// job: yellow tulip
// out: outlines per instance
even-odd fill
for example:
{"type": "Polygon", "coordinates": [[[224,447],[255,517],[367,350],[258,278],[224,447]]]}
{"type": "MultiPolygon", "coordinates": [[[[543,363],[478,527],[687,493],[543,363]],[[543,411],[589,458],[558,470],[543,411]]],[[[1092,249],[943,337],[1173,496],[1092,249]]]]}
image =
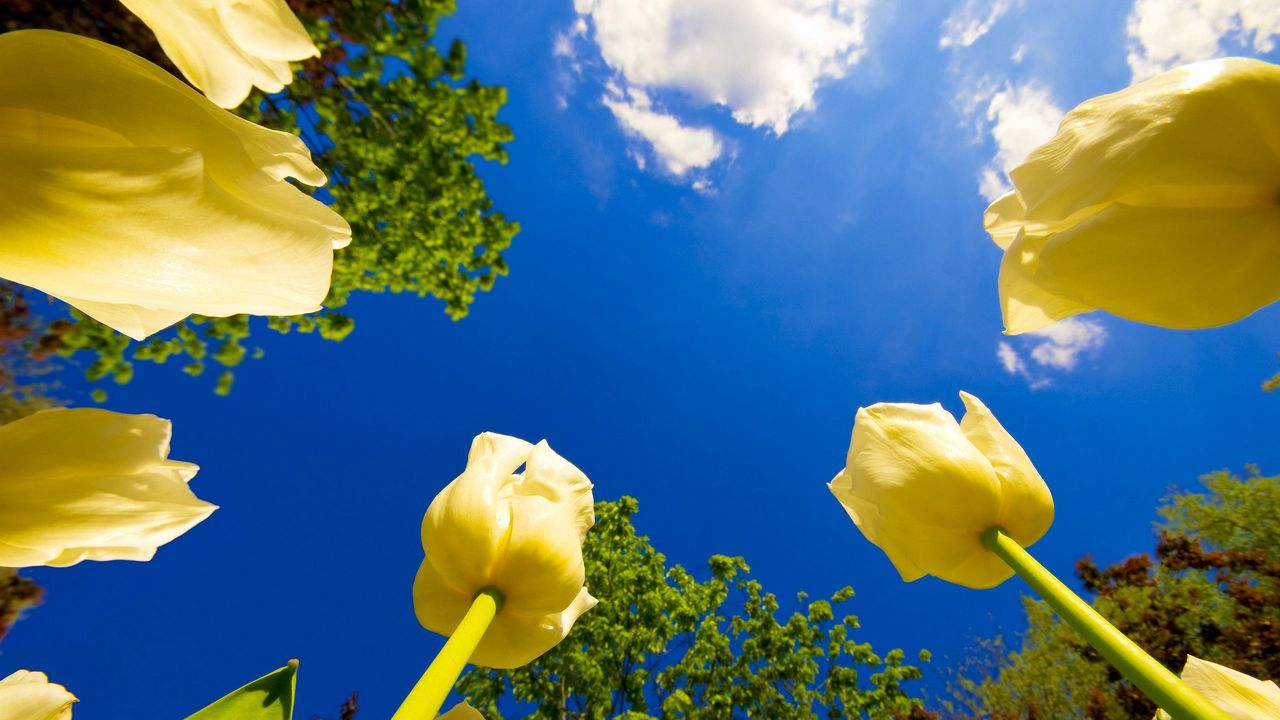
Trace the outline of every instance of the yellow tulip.
{"type": "Polygon", "coordinates": [[[253,86],[270,93],[278,92],[293,79],[289,62],[317,56],[319,52],[304,28],[283,0],[120,0],[123,4],[152,29],[165,52],[187,79],[220,107],[233,108],[243,102],[253,86]]]}
{"type": "Polygon", "coordinates": [[[85,560],[149,560],[159,546],[169,542],[209,516],[217,507],[198,499],[186,485],[199,469],[196,465],[168,459],[171,423],[152,415],[130,415],[88,408],[46,410],[0,427],[0,566],[21,567],[37,565],[66,566],[85,560]]]}
{"type": "Polygon", "coordinates": [[[996,586],[1013,574],[1012,569],[983,546],[981,536],[987,528],[998,527],[1025,548],[1045,534],[1053,519],[1053,502],[1048,489],[1026,454],[979,399],[962,391],[966,412],[960,424],[938,404],[881,403],[858,409],[845,468],[828,486],[866,538],[886,553],[905,582],[931,575],[975,589],[996,586]]]}
{"type": "Polygon", "coordinates": [[[0,35],[0,249],[0,276],[56,296],[125,334],[139,340],[194,313],[212,316],[239,314],[290,315],[316,311],[329,288],[334,249],[350,242],[350,228],[336,213],[284,181],[287,176],[313,186],[326,181],[297,136],[262,128],[220,109],[163,70],[123,50],[85,37],[30,29],[0,35]]]}
{"type": "Polygon", "coordinates": [[[483,715],[468,703],[464,702],[456,705],[447,712],[439,716],[437,720],[484,720],[483,715]]]}
{"type": "Polygon", "coordinates": [[[61,685],[50,683],[44,673],[19,670],[0,680],[0,720],[68,720],[72,717],[71,706],[78,699],[61,685]]]}
{"type": "MultiPolygon", "coordinates": [[[[1274,720],[1280,717],[1280,686],[1271,681],[1263,681],[1221,665],[1188,655],[1181,677],[1189,685],[1205,697],[1232,720],[1274,720]]],[[[1169,720],[1170,715],[1161,710],[1155,715],[1155,720],[1169,720]]]]}
{"type": "Polygon", "coordinates": [[[598,602],[587,592],[581,547],[587,531],[594,523],[594,503],[589,479],[542,441],[535,445],[513,437],[484,432],[473,440],[465,470],[437,495],[427,510],[421,531],[426,556],[414,583],[414,602],[418,618],[426,629],[450,636],[481,591],[494,589],[503,597],[500,609],[470,659],[476,664],[496,668],[514,668],[528,663],[561,642],[579,616],[598,602]],[[524,474],[514,474],[524,464],[524,474]]]}
{"type": "Polygon", "coordinates": [[[1035,150],[1010,175],[1015,191],[995,201],[986,211],[985,226],[1004,253],[998,281],[1006,333],[1029,332],[1071,315],[1101,309],[1128,319],[1173,328],[1205,328],[1233,322],[1280,298],[1280,90],[1280,67],[1252,59],[1226,58],[1180,67],[1118,92],[1084,102],[1065,117],[1056,136],[1035,150]]]}

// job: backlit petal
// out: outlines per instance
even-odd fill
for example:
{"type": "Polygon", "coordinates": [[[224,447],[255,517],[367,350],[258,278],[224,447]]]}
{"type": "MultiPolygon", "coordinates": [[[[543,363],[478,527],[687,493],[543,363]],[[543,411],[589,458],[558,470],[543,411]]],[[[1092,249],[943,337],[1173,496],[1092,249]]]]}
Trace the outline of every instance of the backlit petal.
{"type": "Polygon", "coordinates": [[[70,720],[72,716],[71,707],[77,698],[60,685],[48,682],[48,678],[44,673],[19,670],[0,680],[0,720],[70,720]]]}
{"type": "Polygon", "coordinates": [[[304,29],[282,0],[120,0],[152,29],[165,52],[187,79],[219,106],[231,108],[241,104],[254,85],[268,92],[278,92],[293,79],[288,62],[314,56],[319,53],[304,29]]]}
{"type": "Polygon", "coordinates": [[[1174,328],[1206,328],[1237,321],[1280,297],[1280,204],[1243,208],[1153,208],[1118,205],[1112,206],[1077,226],[1047,238],[1035,256],[1034,283],[1045,290],[1132,320],[1174,328]]]}
{"type": "Polygon", "coordinates": [[[568,607],[562,611],[541,616],[520,614],[501,610],[471,657],[472,662],[480,666],[503,669],[518,667],[529,663],[555,646],[567,637],[578,617],[596,605],[598,601],[583,586],[568,607]]]}
{"type": "MultiPolygon", "coordinates": [[[[1021,546],[1028,547],[1040,539],[1053,522],[1054,508],[1052,497],[1046,484],[1023,449],[1005,429],[986,406],[977,397],[963,391],[959,394],[967,410],[959,425],[965,436],[990,462],[1000,483],[1000,507],[998,525],[1021,546]]],[[[990,558],[989,552],[982,555],[990,558]]]]}
{"type": "Polygon", "coordinates": [[[152,416],[119,414],[97,409],[55,409],[42,412],[0,427],[0,566],[18,567],[41,564],[64,567],[85,560],[148,560],[160,545],[166,544],[209,516],[216,507],[197,498],[186,485],[198,469],[192,464],[168,459],[169,422],[152,416]]]}

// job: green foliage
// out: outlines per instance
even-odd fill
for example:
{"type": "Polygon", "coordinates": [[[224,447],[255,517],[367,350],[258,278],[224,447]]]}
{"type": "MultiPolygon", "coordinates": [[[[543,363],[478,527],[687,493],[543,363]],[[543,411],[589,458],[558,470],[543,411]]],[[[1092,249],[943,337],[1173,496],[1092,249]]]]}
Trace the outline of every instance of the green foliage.
{"type": "MultiPolygon", "coordinates": [[[[520,228],[495,209],[474,164],[482,159],[506,163],[504,144],[513,141],[513,131],[496,117],[506,100],[506,89],[465,78],[465,46],[456,40],[443,52],[433,44],[437,21],[455,10],[455,0],[362,0],[340,1],[292,0],[291,4],[322,51],[321,58],[305,63],[284,93],[270,97],[255,92],[240,109],[242,115],[269,127],[300,134],[331,181],[321,192],[352,225],[353,242],[335,255],[331,289],[320,314],[266,319],[265,326],[281,334],[296,331],[339,342],[354,329],[354,319],[333,309],[344,306],[353,292],[406,292],[438,298],[451,318],[464,318],[477,292],[489,290],[508,269],[502,255],[520,228]]],[[[199,376],[212,366],[220,369],[215,392],[230,392],[233,370],[247,357],[262,358],[262,350],[247,343],[254,323],[246,316],[215,318],[195,316],[137,345],[81,313],[74,311],[49,337],[63,356],[88,355],[87,378],[128,383],[138,361],[162,364],[173,358],[188,375],[199,376]]],[[[134,28],[134,18],[121,6],[109,5],[94,17],[98,32],[156,60],[158,54],[134,28]]],[[[76,20],[52,5],[41,15],[20,18],[22,23],[76,32],[80,27],[58,27],[76,20]]]]}
{"type": "MultiPolygon", "coordinates": [[[[1280,477],[1264,477],[1252,466],[1244,478],[1222,470],[1202,477],[1206,493],[1179,492],[1166,497],[1158,511],[1162,521],[1154,559],[1140,554],[1100,570],[1087,556],[1077,563],[1077,572],[1096,609],[1164,665],[1178,672],[1189,653],[1260,678],[1280,677],[1280,531],[1274,520],[1280,513],[1280,477]]],[[[989,717],[997,720],[1077,718],[1116,720],[1152,716],[1155,707],[1036,599],[1024,598],[1028,627],[1018,650],[1009,652],[1000,638],[979,642],[978,651],[957,676],[948,710],[961,717],[989,717]]]]}
{"type": "Polygon", "coordinates": [[[670,565],[645,536],[637,535],[632,520],[639,504],[626,496],[617,502],[597,502],[597,521],[583,546],[588,585],[601,604],[581,617],[566,640],[530,665],[505,672],[472,667],[457,687],[489,720],[501,719],[500,706],[511,712],[513,703],[532,706],[529,718],[688,718],[693,719],[851,717],[882,718],[929,717],[902,685],[921,676],[920,668],[906,663],[903,651],[895,649],[881,657],[867,644],[852,639],[859,619],[838,611],[854,594],[846,587],[829,598],[810,601],[803,592],[797,599],[803,610],[780,620],[777,597],[765,591],[742,558],[713,555],[708,562],[710,577],[701,582],[679,565],[670,565]]]}
{"type": "Polygon", "coordinates": [[[291,660],[287,665],[237,689],[187,718],[187,720],[288,720],[292,717],[296,684],[297,660],[291,660]]]}
{"type": "Polygon", "coordinates": [[[1257,550],[1280,552],[1280,524],[1277,513],[1280,503],[1280,476],[1264,477],[1256,466],[1248,465],[1243,479],[1223,469],[1201,477],[1208,493],[1179,493],[1168,496],[1158,512],[1163,521],[1159,527],[1166,533],[1192,536],[1220,550],[1246,552],[1257,550]]]}

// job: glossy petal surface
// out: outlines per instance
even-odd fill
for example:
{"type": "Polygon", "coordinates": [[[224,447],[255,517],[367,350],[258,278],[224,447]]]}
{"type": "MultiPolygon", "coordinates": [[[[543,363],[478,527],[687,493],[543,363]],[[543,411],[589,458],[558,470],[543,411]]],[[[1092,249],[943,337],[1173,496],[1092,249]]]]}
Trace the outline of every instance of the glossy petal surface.
{"type": "Polygon", "coordinates": [[[1028,546],[1042,535],[1052,521],[1052,498],[1026,455],[976,397],[961,394],[969,411],[961,425],[938,404],[882,403],[858,410],[846,467],[828,486],[866,538],[884,551],[906,582],[929,575],[974,588],[992,587],[1012,575],[1012,571],[981,545],[981,532],[992,526],[1012,527],[1020,543],[1028,546]]]}
{"type": "MultiPolygon", "coordinates": [[[[1189,655],[1181,675],[1185,682],[1204,696],[1233,720],[1272,720],[1280,716],[1280,686],[1271,681],[1263,681],[1221,665],[1200,659],[1189,655]]],[[[1155,717],[1166,720],[1170,717],[1162,711],[1155,717]]]]}
{"type": "Polygon", "coordinates": [[[48,682],[48,678],[44,673],[19,670],[0,680],[0,720],[69,720],[72,716],[71,706],[78,699],[60,685],[48,682]]]}
{"type": "Polygon", "coordinates": [[[305,29],[283,0],[120,0],[151,28],[166,53],[186,78],[219,106],[230,108],[238,106],[255,86],[267,92],[278,92],[293,79],[289,62],[319,55],[305,29]]]}
{"type": "Polygon", "coordinates": [[[1280,68],[1263,61],[1229,58],[1184,66],[1118,92],[1084,102],[1067,115],[1055,137],[1031,153],[1010,175],[1016,190],[990,205],[984,222],[994,241],[1006,252],[1000,273],[1001,304],[1008,334],[1028,333],[1069,315],[1098,309],[1141,322],[1174,328],[1206,328],[1233,322],[1280,298],[1275,237],[1280,225],[1280,68]]]}
{"type": "Polygon", "coordinates": [[[159,546],[167,543],[208,517],[216,507],[197,498],[187,485],[198,469],[195,465],[168,459],[170,422],[150,415],[129,415],[94,409],[58,409],[44,411],[0,427],[0,565],[11,567],[38,565],[67,566],[85,560],[149,560],[159,546]]]}
{"type": "Polygon", "coordinates": [[[44,31],[19,31],[0,36],[0,69],[39,65],[42,73],[0,72],[0,93],[7,99],[0,116],[0,275],[61,298],[123,333],[138,340],[193,313],[215,316],[238,314],[291,315],[317,310],[329,287],[333,250],[349,242],[350,227],[332,211],[282,180],[287,177],[323,184],[324,178],[297,137],[258,127],[219,109],[162,70],[118,48],[74,35],[44,31]],[[83,67],[94,67],[94,83],[84,82],[83,67]]]}

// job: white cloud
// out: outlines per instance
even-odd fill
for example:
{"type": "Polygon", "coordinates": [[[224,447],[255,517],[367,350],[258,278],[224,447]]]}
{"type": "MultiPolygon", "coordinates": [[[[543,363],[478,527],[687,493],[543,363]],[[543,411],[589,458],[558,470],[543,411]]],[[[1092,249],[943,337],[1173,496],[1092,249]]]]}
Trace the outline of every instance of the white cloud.
{"type": "Polygon", "coordinates": [[[997,356],[1004,368],[1009,374],[1020,375],[1024,375],[1028,372],[1027,363],[1009,343],[1004,341],[999,341],[997,348],[997,356]]]}
{"type": "MultiPolygon", "coordinates": [[[[778,134],[786,132],[797,113],[815,108],[815,93],[824,82],[841,77],[860,60],[865,51],[868,0],[574,0],[579,19],[571,31],[556,36],[553,52],[576,63],[582,59],[567,46],[582,39],[593,40],[612,79],[603,101],[629,133],[648,141],[664,169],[681,178],[692,169],[705,168],[723,154],[724,144],[710,128],[690,127],[669,106],[687,104],[691,110],[722,105],[739,124],[769,129],[778,134]],[[665,109],[649,96],[661,90],[665,109]]],[[[703,176],[693,180],[696,191],[710,191],[709,181],[703,176]]]]}
{"type": "MultiPolygon", "coordinates": [[[[666,171],[677,177],[683,177],[692,170],[706,168],[720,156],[724,145],[712,129],[685,126],[674,116],[654,109],[648,95],[636,89],[625,93],[612,86],[602,100],[628,134],[645,140],[666,171]]],[[[646,167],[646,156],[635,153],[634,158],[641,169],[646,167]]],[[[708,189],[705,180],[697,179],[695,186],[702,180],[702,189],[708,189]]]]}
{"type": "Polygon", "coordinates": [[[576,11],[591,20],[595,39],[606,63],[630,86],[681,91],[697,102],[727,106],[738,122],[784,133],[796,112],[813,108],[815,92],[823,80],[840,77],[863,56],[865,45],[868,0],[575,0],[576,11]]]}
{"type": "Polygon", "coordinates": [[[1097,321],[1085,318],[1074,317],[1059,321],[1042,329],[1019,337],[1026,354],[1020,353],[1009,341],[1000,341],[997,346],[997,358],[1007,373],[1024,378],[1034,390],[1051,385],[1052,380],[1047,371],[1070,371],[1076,368],[1083,353],[1099,351],[1106,343],[1107,333],[1104,327],[1097,321]]]}
{"type": "Polygon", "coordinates": [[[939,48],[958,47],[969,47],[990,31],[997,21],[1013,8],[1015,0],[968,0],[954,10],[942,24],[942,34],[939,40],[939,48]]]}
{"type": "Polygon", "coordinates": [[[1099,349],[1104,345],[1107,337],[1106,329],[1097,321],[1085,318],[1071,317],[1054,323],[1040,330],[1027,334],[1041,341],[1031,352],[1031,356],[1038,364],[1062,370],[1071,370],[1076,367],[1080,354],[1086,351],[1099,349]]]}
{"type": "Polygon", "coordinates": [[[1129,38],[1128,60],[1134,81],[1142,80],[1178,65],[1222,56],[1228,52],[1224,40],[1235,46],[1248,47],[1259,53],[1271,52],[1275,47],[1275,38],[1280,35],[1280,3],[1275,0],[1135,0],[1126,28],[1129,38]]]}
{"type": "MultiPolygon", "coordinates": [[[[985,123],[996,146],[995,157],[980,173],[979,190],[988,200],[993,200],[1012,189],[1008,180],[1008,171],[1020,163],[1031,151],[1054,135],[1065,112],[1055,104],[1049,91],[1035,82],[1018,86],[1006,83],[1001,89],[992,94],[986,105],[985,123]]],[[[962,102],[976,108],[979,103],[980,94],[962,102]]]]}

